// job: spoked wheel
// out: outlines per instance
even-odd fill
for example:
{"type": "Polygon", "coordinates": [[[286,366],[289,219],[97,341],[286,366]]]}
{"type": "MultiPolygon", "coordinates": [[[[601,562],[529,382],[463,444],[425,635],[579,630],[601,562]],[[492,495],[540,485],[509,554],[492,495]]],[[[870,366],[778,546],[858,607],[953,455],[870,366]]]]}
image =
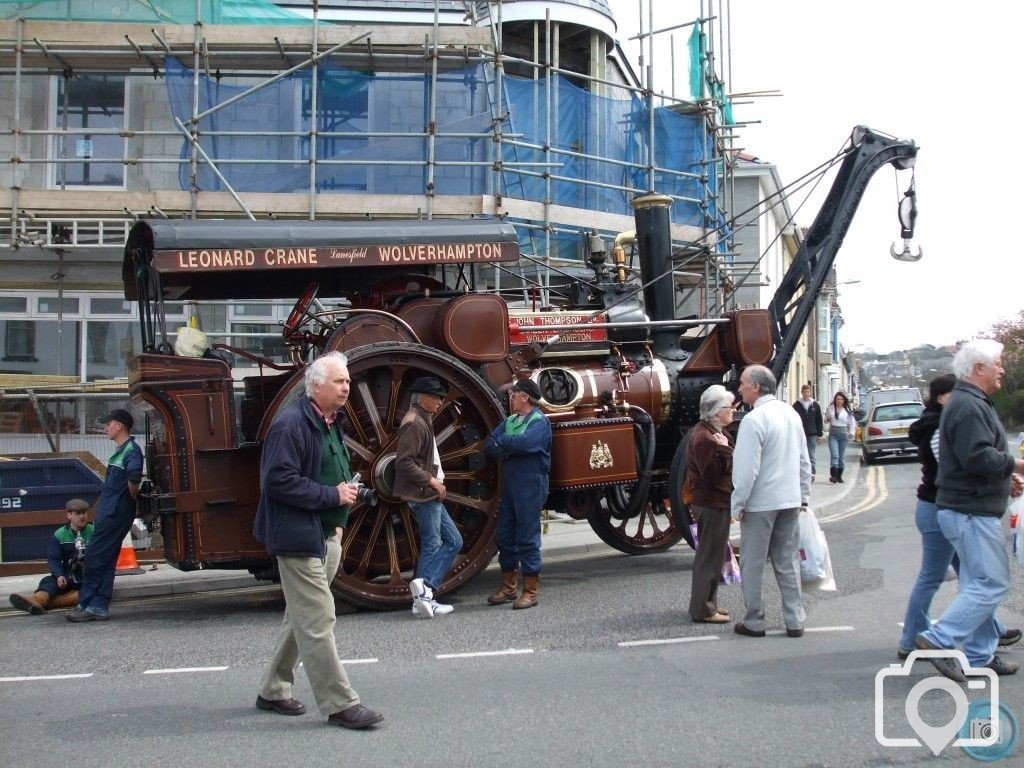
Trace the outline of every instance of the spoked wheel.
{"type": "Polygon", "coordinates": [[[684,536],[664,498],[665,487],[657,485],[652,485],[646,501],[633,516],[623,516],[620,503],[627,500],[630,486],[609,488],[604,504],[596,504],[587,518],[592,529],[606,544],[627,554],[638,555],[665,551],[677,543],[684,536]]]}
{"type": "MultiPolygon", "coordinates": [[[[496,550],[495,533],[500,490],[497,466],[483,455],[483,442],[504,416],[502,406],[490,387],[467,366],[444,352],[425,346],[399,342],[385,342],[357,348],[347,354],[352,385],[346,408],[345,440],[352,460],[352,471],[361,473],[362,482],[377,492],[380,502],[374,507],[358,501],[352,508],[344,536],[342,565],[331,586],[337,595],[349,602],[371,608],[406,607],[410,601],[408,587],[419,553],[419,535],[408,505],[393,495],[398,426],[410,405],[409,386],[418,377],[432,374],[448,384],[448,394],[433,421],[447,489],[446,507],[461,532],[465,545],[436,594],[448,593],[460,587],[488,565],[496,550]]],[[[300,374],[289,384],[291,397],[281,398],[277,411],[303,393],[300,374]]]]}

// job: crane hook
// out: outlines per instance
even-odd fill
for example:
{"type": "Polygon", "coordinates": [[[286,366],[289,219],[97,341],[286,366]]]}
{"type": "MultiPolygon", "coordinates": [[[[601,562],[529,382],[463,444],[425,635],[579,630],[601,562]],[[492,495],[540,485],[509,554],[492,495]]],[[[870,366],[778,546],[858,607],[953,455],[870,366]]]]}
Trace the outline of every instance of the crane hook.
{"type": "Polygon", "coordinates": [[[913,178],[898,207],[898,216],[901,227],[901,236],[903,240],[903,247],[902,251],[897,251],[895,242],[891,245],[890,254],[896,260],[907,262],[917,262],[923,257],[923,250],[919,246],[916,253],[911,250],[910,246],[914,233],[914,228],[917,215],[915,182],[913,178]]]}
{"type": "Polygon", "coordinates": [[[915,254],[910,248],[911,239],[903,239],[903,249],[897,252],[895,242],[893,242],[890,249],[890,253],[893,258],[899,261],[910,262],[918,262],[923,256],[923,249],[919,246],[915,254]]]}

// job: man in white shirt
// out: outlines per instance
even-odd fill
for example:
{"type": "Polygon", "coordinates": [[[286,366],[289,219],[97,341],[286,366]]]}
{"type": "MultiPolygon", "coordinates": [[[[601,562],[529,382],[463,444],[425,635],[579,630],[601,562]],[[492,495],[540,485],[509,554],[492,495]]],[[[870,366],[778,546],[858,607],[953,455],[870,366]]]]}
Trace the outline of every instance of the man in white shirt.
{"type": "Polygon", "coordinates": [[[733,459],[732,517],[741,523],[741,564],[742,590],[746,609],[745,618],[734,626],[735,633],[751,637],[765,637],[763,578],[766,559],[770,558],[782,598],[784,619],[789,637],[801,637],[806,616],[801,597],[798,557],[798,518],[801,506],[806,506],[809,499],[811,468],[803,426],[795,410],[775,397],[776,381],[771,371],[763,365],[748,366],[741,375],[739,391],[744,403],[753,408],[740,423],[733,459]]]}

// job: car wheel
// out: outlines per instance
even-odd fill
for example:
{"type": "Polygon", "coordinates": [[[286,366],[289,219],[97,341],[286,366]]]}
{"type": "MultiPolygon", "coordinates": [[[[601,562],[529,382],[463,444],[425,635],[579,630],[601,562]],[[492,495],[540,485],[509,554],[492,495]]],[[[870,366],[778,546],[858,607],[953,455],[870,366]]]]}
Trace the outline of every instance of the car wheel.
{"type": "Polygon", "coordinates": [[[862,453],[861,459],[863,464],[870,465],[876,462],[876,458],[870,454],[866,453],[862,453]]]}

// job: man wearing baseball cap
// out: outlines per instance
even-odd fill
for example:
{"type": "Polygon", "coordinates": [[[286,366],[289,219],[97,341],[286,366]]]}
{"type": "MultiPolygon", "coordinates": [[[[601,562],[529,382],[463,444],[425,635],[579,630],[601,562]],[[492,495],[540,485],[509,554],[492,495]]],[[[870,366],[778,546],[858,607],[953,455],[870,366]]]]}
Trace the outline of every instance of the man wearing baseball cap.
{"type": "Polygon", "coordinates": [[[502,583],[498,590],[487,599],[490,605],[499,605],[513,601],[513,609],[531,608],[538,603],[539,577],[541,566],[541,513],[548,494],[552,432],[550,424],[538,406],[542,398],[540,387],[531,379],[518,379],[509,391],[510,416],[496,428],[486,441],[485,452],[488,457],[502,461],[503,480],[498,519],[497,536],[502,583]],[[518,570],[523,574],[523,591],[517,598],[518,570]]]}
{"type": "Polygon", "coordinates": [[[463,546],[462,535],[443,504],[446,494],[444,476],[431,418],[440,410],[448,391],[437,377],[425,376],[416,379],[409,390],[412,395],[410,406],[398,429],[394,494],[406,502],[417,521],[420,537],[420,549],[414,578],[409,584],[413,602],[412,613],[420,618],[431,618],[453,612],[453,606],[435,601],[433,592],[440,587],[455,558],[463,546]]]}
{"type": "Polygon", "coordinates": [[[73,498],[65,504],[67,523],[56,530],[48,545],[47,560],[50,573],[40,581],[34,594],[28,597],[12,593],[9,599],[14,607],[34,615],[40,615],[50,609],[65,608],[77,605],[81,582],[84,553],[93,532],[94,525],[86,520],[91,504],[80,498],[73,498]]]}
{"type": "Polygon", "coordinates": [[[136,516],[136,498],[143,471],[143,453],[130,433],[134,422],[130,413],[123,409],[114,409],[106,418],[105,435],[116,444],[115,452],[108,463],[105,479],[98,502],[94,530],[85,558],[85,569],[77,608],[66,615],[68,620],[76,623],[109,619],[109,604],[112,593],[117,560],[123,540],[130,530],[136,516]]]}

